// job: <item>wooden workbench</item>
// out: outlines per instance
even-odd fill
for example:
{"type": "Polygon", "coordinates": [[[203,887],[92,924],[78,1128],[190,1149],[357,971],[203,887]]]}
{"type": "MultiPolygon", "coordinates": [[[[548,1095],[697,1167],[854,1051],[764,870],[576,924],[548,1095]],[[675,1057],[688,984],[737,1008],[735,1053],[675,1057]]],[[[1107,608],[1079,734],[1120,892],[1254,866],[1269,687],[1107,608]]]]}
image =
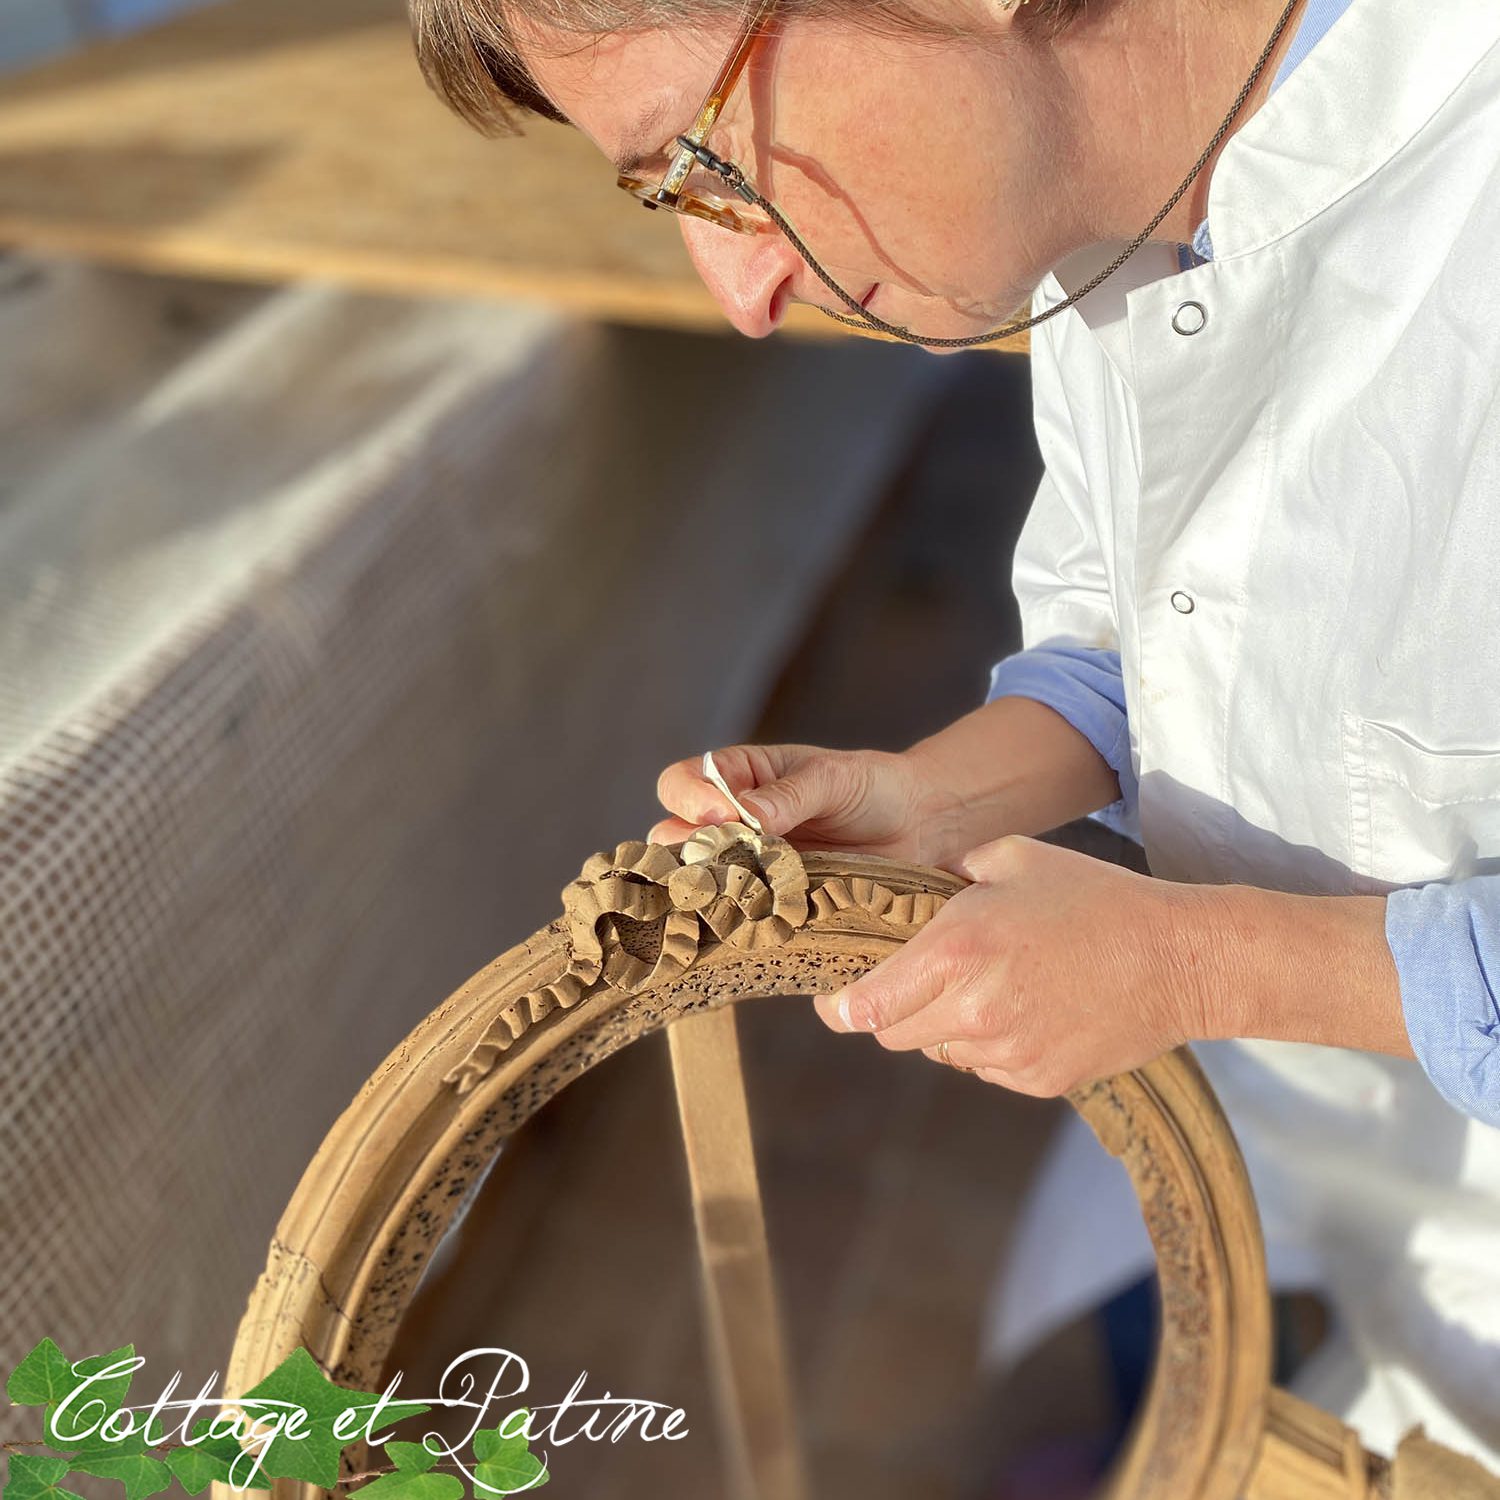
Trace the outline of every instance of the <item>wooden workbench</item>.
{"type": "MultiPolygon", "coordinates": [[[[42,249],[146,268],[254,281],[326,277],[368,289],[538,299],[610,320],[670,326],[726,327],[722,315],[696,278],[673,224],[631,208],[595,147],[573,131],[536,122],[523,140],[486,141],[459,124],[427,91],[412,56],[402,0],[228,0],[138,35],[110,42],[0,84],[0,246],[42,249]]],[[[817,335],[841,330],[812,309],[794,308],[788,326],[817,335]]]]}

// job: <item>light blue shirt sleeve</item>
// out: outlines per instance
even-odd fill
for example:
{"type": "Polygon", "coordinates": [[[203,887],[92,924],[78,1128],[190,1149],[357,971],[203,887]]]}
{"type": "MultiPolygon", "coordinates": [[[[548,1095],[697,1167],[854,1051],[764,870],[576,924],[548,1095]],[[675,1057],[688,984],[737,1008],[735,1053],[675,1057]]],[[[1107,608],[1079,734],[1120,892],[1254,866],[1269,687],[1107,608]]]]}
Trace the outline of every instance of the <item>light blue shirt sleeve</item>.
{"type": "Polygon", "coordinates": [[[1059,640],[1045,642],[1001,660],[992,670],[986,703],[1007,696],[1028,697],[1054,710],[1088,740],[1118,776],[1122,794],[1118,801],[1090,815],[1101,824],[1139,842],[1138,784],[1132,760],[1120,654],[1110,649],[1078,646],[1059,640]]]}
{"type": "MultiPolygon", "coordinates": [[[[1385,934],[1397,968],[1405,1023],[1419,1062],[1437,1090],[1456,1110],[1500,1128],[1500,874],[1394,890],[1387,898],[1385,934]]],[[[1037,700],[1061,715],[1092,744],[1120,779],[1122,799],[1090,816],[1139,842],[1138,783],[1132,761],[1119,653],[1057,641],[1044,643],[1001,660],[992,670],[987,702],[1009,695],[1037,700]]]]}
{"type": "Polygon", "coordinates": [[[1397,969],[1406,1026],[1419,1062],[1440,1094],[1457,1109],[1490,1125],[1500,1127],[1500,874],[1394,890],[1387,898],[1386,935],[1397,969]]]}

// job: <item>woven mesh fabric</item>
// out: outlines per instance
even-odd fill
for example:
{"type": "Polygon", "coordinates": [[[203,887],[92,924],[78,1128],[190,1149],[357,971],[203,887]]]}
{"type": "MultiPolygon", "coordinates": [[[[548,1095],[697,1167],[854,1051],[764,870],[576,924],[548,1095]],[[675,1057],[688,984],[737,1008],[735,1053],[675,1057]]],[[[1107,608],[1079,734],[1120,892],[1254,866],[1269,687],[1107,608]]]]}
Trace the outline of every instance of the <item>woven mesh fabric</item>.
{"type": "Polygon", "coordinates": [[[75,1357],[134,1341],[149,1361],[136,1387],[153,1395],[178,1368],[192,1390],[224,1362],[279,1213],[331,1122],[390,1047],[469,973],[556,915],[559,891],[594,849],[647,831],[663,764],[740,738],[832,567],[941,387],[937,362],[852,347],[772,348],[577,327],[536,311],[361,298],[318,287],[263,293],[14,261],[0,280],[0,1079],[0,1361],[8,1368],[45,1334],[75,1357]],[[664,458],[653,437],[662,416],[696,401],[716,424],[784,434],[738,477],[705,487],[696,449],[664,458]],[[729,546],[735,563],[705,588],[703,564],[729,546]]]}

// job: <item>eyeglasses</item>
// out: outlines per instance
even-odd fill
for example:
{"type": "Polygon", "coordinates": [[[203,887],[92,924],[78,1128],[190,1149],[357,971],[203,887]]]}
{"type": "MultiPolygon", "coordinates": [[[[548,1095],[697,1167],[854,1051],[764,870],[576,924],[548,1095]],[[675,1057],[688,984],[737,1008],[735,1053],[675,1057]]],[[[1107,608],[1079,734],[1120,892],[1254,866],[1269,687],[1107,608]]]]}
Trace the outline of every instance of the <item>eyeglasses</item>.
{"type": "MultiPolygon", "coordinates": [[[[752,7],[728,57],[710,89],[689,132],[677,138],[678,148],[663,176],[656,184],[633,174],[621,174],[617,184],[650,209],[660,209],[704,220],[739,233],[776,232],[777,225],[770,217],[749,211],[724,195],[726,189],[739,192],[746,179],[735,166],[707,150],[706,141],[747,68],[769,34],[769,22],[780,0],[762,0],[752,7]]],[[[756,195],[753,189],[740,194],[746,204],[754,204],[756,195]]]]}

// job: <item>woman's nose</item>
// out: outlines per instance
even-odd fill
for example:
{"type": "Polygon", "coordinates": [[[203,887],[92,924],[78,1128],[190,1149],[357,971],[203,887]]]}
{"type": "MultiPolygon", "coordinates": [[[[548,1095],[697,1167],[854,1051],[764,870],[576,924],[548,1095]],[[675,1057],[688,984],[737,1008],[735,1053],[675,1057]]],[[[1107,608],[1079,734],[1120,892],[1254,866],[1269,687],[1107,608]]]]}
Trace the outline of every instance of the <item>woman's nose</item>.
{"type": "Polygon", "coordinates": [[[792,295],[797,257],[781,236],[740,234],[698,219],[682,216],[680,222],[688,253],[701,278],[737,330],[753,338],[763,338],[775,330],[784,317],[792,295]]]}

